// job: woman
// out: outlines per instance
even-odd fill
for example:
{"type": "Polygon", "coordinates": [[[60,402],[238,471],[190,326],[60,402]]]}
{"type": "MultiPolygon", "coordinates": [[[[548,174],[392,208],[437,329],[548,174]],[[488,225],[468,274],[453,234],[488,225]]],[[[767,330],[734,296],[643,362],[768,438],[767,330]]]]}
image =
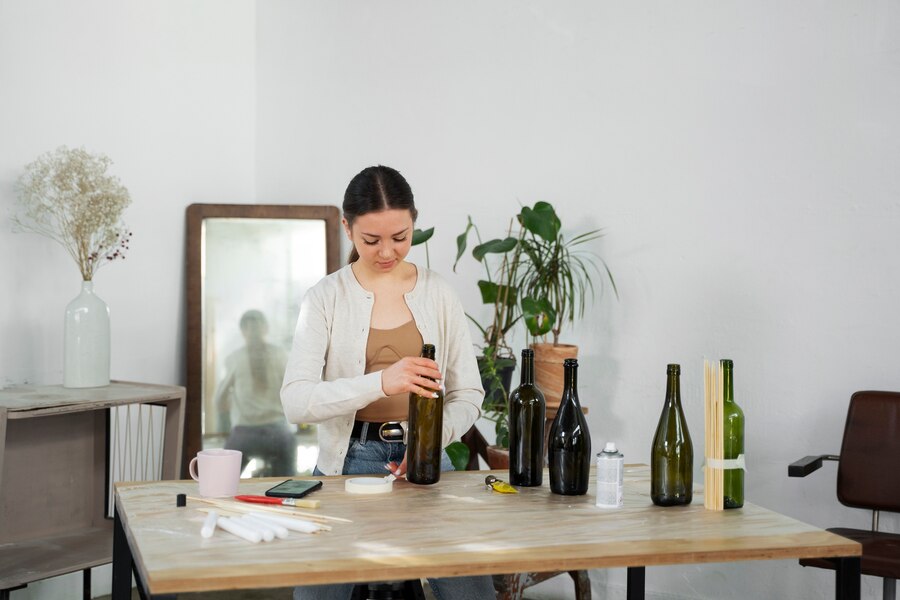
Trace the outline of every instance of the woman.
{"type": "MultiPolygon", "coordinates": [[[[443,447],[460,438],[479,417],[483,391],[464,313],[455,292],[436,274],[405,261],[411,245],[414,224],[417,214],[409,184],[395,169],[381,166],[367,168],[353,178],[344,195],[342,223],[353,248],[348,265],[320,281],[304,296],[281,394],[283,408],[290,423],[318,423],[319,455],[315,475],[383,474],[386,468],[399,477],[406,473],[405,445],[403,441],[409,392],[431,396],[444,384],[443,447]],[[436,361],[419,357],[423,342],[436,346],[436,361]]],[[[439,600],[495,598],[490,576],[432,579],[431,586],[439,600]]],[[[353,584],[296,587],[294,598],[350,598],[353,584]]],[[[452,469],[445,454],[442,467],[452,469]]]]}

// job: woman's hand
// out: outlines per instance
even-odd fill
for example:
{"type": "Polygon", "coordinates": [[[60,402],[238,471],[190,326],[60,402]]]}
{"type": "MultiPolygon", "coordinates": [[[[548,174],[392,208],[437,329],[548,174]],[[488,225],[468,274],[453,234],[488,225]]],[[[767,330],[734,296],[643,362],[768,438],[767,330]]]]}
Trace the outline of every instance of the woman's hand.
{"type": "Polygon", "coordinates": [[[386,396],[409,392],[428,397],[433,396],[436,391],[440,389],[441,374],[435,361],[422,357],[405,357],[382,371],[382,389],[386,396]]]}
{"type": "Polygon", "coordinates": [[[407,468],[407,456],[404,452],[404,457],[399,465],[393,461],[384,466],[388,470],[397,477],[401,477],[406,474],[407,468]]]}

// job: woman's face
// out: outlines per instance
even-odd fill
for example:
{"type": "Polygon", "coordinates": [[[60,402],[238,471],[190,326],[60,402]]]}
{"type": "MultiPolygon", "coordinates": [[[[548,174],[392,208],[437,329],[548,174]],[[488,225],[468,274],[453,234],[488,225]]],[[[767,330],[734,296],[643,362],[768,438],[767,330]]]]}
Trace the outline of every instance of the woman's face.
{"type": "Polygon", "coordinates": [[[375,272],[390,272],[405,259],[410,250],[414,225],[410,211],[406,209],[388,209],[383,211],[368,213],[358,217],[354,221],[352,227],[348,225],[346,218],[343,222],[348,237],[355,247],[360,257],[358,262],[375,272]]]}

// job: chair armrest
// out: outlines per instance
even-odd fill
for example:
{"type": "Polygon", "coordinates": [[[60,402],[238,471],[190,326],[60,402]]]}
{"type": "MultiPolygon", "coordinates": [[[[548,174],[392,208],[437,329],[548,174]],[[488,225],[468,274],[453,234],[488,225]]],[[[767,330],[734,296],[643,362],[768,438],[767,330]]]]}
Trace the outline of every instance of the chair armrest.
{"type": "Polygon", "coordinates": [[[819,455],[817,456],[807,456],[788,465],[788,473],[789,477],[804,477],[820,468],[823,460],[839,461],[839,456],[835,455],[819,455]]]}

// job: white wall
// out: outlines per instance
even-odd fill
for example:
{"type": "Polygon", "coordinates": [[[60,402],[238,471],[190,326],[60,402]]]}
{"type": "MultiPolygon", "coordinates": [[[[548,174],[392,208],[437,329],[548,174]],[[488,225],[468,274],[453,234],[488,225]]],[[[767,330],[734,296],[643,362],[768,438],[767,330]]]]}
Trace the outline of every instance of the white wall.
{"type": "MultiPolygon", "coordinates": [[[[590,408],[589,421],[595,445],[615,438],[630,462],[646,462],[664,391],[666,362],[682,363],[684,401],[697,448],[702,448],[702,362],[705,357],[735,359],[737,400],[747,412],[748,499],[820,526],[868,524],[868,515],[839,506],[834,496],[834,464],[807,480],[787,480],[786,464],[808,453],[838,451],[848,397],[856,389],[900,389],[900,144],[900,9],[895,2],[799,1],[795,2],[485,2],[359,4],[264,2],[258,4],[257,198],[269,201],[340,202],[346,183],[360,168],[380,161],[406,173],[420,202],[421,226],[438,228],[431,244],[431,265],[456,283],[467,307],[477,312],[476,269],[450,274],[456,236],[472,213],[488,235],[497,235],[518,202],[552,201],[570,232],[602,225],[609,235],[591,248],[606,257],[617,278],[622,299],[605,296],[567,339],[582,346],[581,398],[590,408]]],[[[832,576],[783,561],[648,569],[647,588],[661,598],[819,598],[832,594],[832,576]]],[[[624,597],[624,570],[591,574],[601,597],[624,597]]],[[[546,597],[564,597],[572,587],[559,578],[541,588],[546,597]]],[[[866,581],[864,590],[872,598],[877,581],[866,581]]],[[[886,527],[900,530],[896,517],[886,527]]]]}
{"type": "MultiPolygon", "coordinates": [[[[80,272],[62,248],[42,236],[12,232],[7,216],[15,200],[14,183],[24,165],[42,153],[63,144],[109,155],[115,162],[112,170],[131,191],[133,202],[123,216],[134,236],[126,260],[103,267],[95,277],[95,291],[110,305],[112,329],[112,378],[173,384],[184,384],[183,249],[185,207],[192,202],[254,202],[255,10],[253,2],[210,0],[148,2],[105,0],[62,1],[0,0],[0,277],[6,289],[0,296],[0,385],[25,382],[58,383],[62,378],[62,328],[65,305],[80,292],[80,272]]],[[[43,581],[11,594],[16,600],[81,598],[80,574],[43,581]]],[[[109,593],[109,568],[94,570],[94,592],[109,593]]]]}
{"type": "MultiPolygon", "coordinates": [[[[607,258],[620,286],[621,301],[606,296],[567,338],[582,346],[581,392],[596,445],[614,437],[630,461],[645,463],[663,394],[665,363],[682,362],[684,402],[700,444],[702,358],[729,356],[736,361],[737,395],[748,416],[748,500],[822,526],[867,524],[867,516],[836,504],[833,464],[808,480],[787,480],[784,465],[807,453],[837,450],[848,394],[862,388],[899,389],[900,198],[900,48],[900,10],[895,3],[858,1],[622,3],[482,2],[362,4],[224,1],[152,2],[0,0],[0,208],[5,214],[14,200],[13,183],[24,164],[62,143],[108,154],[135,200],[124,216],[135,234],[128,260],[100,270],[95,286],[113,312],[113,378],[183,383],[183,209],[190,202],[285,202],[338,204],[351,175],[378,161],[402,169],[416,190],[424,226],[436,225],[431,264],[456,284],[468,308],[477,312],[473,265],[450,274],[455,236],[472,213],[487,235],[498,232],[518,202],[552,201],[570,231],[603,225],[609,234],[592,248],[607,258]]],[[[0,383],[60,381],[63,307],[78,291],[78,272],[67,256],[47,239],[0,229],[0,273],[9,290],[0,296],[0,383]]],[[[786,561],[648,569],[648,596],[687,598],[818,598],[831,594],[832,577],[786,561]]],[[[15,599],[78,597],[78,577],[68,576],[13,593],[15,599]]],[[[623,598],[624,571],[592,572],[596,593],[623,598]]],[[[561,577],[540,588],[545,598],[572,595],[561,577]]]]}

